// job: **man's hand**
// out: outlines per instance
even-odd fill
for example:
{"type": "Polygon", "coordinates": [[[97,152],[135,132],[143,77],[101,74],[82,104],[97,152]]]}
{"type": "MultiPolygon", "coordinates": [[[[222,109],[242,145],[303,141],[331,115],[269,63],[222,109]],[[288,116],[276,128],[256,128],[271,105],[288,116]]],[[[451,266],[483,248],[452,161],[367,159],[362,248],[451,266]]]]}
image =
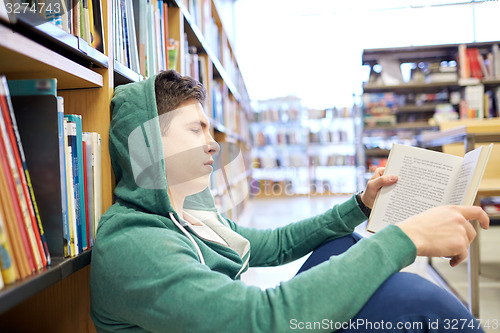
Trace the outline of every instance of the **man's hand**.
{"type": "Polygon", "coordinates": [[[365,191],[361,194],[361,199],[365,205],[371,209],[372,208],[377,194],[381,187],[394,184],[398,178],[397,176],[393,176],[383,175],[385,168],[381,167],[376,169],[371,179],[367,182],[367,186],[365,191]]]}
{"type": "Polygon", "coordinates": [[[473,219],[478,221],[483,229],[489,228],[489,218],[482,208],[475,206],[440,206],[428,210],[420,214],[413,216],[397,225],[402,229],[413,242],[417,249],[417,255],[430,257],[434,256],[451,257],[450,266],[456,266],[468,256],[468,249],[470,244],[476,236],[476,232],[472,224],[468,221],[473,219]]]}

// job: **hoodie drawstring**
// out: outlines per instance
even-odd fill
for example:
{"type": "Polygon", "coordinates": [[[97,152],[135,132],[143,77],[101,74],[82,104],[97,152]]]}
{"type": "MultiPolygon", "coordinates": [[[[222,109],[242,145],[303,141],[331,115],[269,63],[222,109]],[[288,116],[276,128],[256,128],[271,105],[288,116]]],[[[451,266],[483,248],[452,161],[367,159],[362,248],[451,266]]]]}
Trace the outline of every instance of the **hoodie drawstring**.
{"type": "Polygon", "coordinates": [[[196,249],[201,263],[205,265],[205,261],[201,251],[198,245],[194,239],[191,235],[175,218],[172,212],[169,212],[170,217],[173,222],[188,238],[193,244],[194,245],[196,249]]]}

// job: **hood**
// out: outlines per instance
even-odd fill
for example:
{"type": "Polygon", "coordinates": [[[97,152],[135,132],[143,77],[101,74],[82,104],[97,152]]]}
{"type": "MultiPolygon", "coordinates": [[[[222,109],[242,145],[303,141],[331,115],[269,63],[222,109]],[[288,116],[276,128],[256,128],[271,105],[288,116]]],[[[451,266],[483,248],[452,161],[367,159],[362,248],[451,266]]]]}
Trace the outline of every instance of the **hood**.
{"type": "MultiPolygon", "coordinates": [[[[109,148],[112,165],[116,181],[115,193],[116,199],[131,204],[144,211],[167,217],[172,213],[178,219],[169,198],[163,155],[163,149],[156,105],[155,90],[155,75],[146,80],[120,86],[115,89],[111,104],[112,118],[110,126],[109,148]]],[[[203,191],[186,198],[184,207],[191,210],[200,210],[217,212],[214,200],[208,187],[203,191]]]]}

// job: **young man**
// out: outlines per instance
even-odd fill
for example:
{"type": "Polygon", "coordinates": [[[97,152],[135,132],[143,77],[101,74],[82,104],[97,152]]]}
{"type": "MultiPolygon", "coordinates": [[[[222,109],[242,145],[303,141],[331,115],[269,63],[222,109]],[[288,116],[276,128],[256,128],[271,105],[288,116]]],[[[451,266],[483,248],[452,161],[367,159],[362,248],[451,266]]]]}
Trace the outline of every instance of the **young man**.
{"type": "Polygon", "coordinates": [[[216,208],[208,187],[214,156],[220,149],[210,134],[209,121],[203,110],[205,91],[202,85],[173,71],[167,71],[145,81],[118,87],[112,101],[112,119],[110,131],[110,153],[116,180],[116,202],[101,218],[92,254],[91,277],[91,314],[98,332],[281,332],[301,330],[358,332],[412,330],[418,332],[453,330],[452,320],[467,320],[471,323],[461,331],[482,331],[474,319],[455,297],[416,275],[396,272],[414,261],[416,255],[452,257],[451,264],[456,265],[467,257],[467,249],[476,233],[466,219],[477,219],[485,229],[489,222],[487,215],[478,207],[440,207],[387,227],[368,239],[362,239],[352,234],[355,227],[367,218],[362,209],[370,208],[379,189],[398,180],[378,170],[368,184],[365,192],[331,208],[323,214],[273,230],[259,230],[241,227],[221,216],[216,208]],[[270,266],[284,264],[312,252],[300,274],[276,288],[264,290],[240,282],[240,275],[250,266],[270,266]]]}

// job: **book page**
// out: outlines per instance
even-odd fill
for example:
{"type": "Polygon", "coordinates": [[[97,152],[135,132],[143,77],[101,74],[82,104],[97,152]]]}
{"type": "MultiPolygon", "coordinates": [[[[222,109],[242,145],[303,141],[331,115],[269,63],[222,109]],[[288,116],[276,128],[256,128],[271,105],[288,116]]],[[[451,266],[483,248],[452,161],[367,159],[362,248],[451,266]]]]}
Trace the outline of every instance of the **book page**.
{"type": "Polygon", "coordinates": [[[493,148],[493,144],[489,144],[488,146],[482,146],[468,153],[464,156],[464,160],[470,160],[474,162],[469,163],[470,167],[474,166],[470,173],[470,176],[468,176],[468,180],[464,190],[464,195],[461,200],[459,204],[462,205],[473,205],[476,196],[491,153],[493,148]]]}
{"type": "Polygon", "coordinates": [[[481,147],[480,147],[466,154],[465,155],[458,176],[452,191],[451,191],[450,196],[446,201],[447,204],[457,205],[461,205],[465,196],[475,170],[476,166],[478,162],[481,151],[481,147]]]}
{"type": "Polygon", "coordinates": [[[384,175],[398,175],[398,182],[394,185],[383,187],[377,195],[367,227],[368,231],[376,232],[389,224],[395,224],[435,206],[442,205],[451,190],[450,184],[456,179],[462,163],[463,158],[415,147],[394,144],[390,153],[384,175]]]}

